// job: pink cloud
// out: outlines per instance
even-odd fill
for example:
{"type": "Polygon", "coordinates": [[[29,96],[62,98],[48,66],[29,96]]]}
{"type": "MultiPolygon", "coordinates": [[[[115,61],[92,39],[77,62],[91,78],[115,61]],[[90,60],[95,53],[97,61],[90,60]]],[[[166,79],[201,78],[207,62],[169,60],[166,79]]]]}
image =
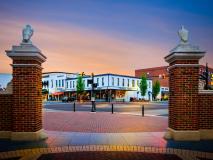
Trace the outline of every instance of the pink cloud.
{"type": "MultiPolygon", "coordinates": [[[[113,73],[133,75],[135,69],[166,65],[166,64],[163,58],[169,51],[169,46],[163,45],[161,43],[157,44],[152,44],[141,41],[117,38],[116,35],[108,35],[104,33],[76,26],[72,26],[64,24],[52,24],[33,22],[31,24],[35,31],[32,40],[35,45],[42,50],[43,54],[47,56],[47,61],[43,64],[44,72],[51,71],[83,72],[90,74],[91,72],[98,73],[113,73]]],[[[11,72],[11,68],[10,66],[11,60],[5,55],[4,50],[10,49],[12,45],[18,45],[21,41],[21,33],[22,27],[26,24],[22,21],[2,21],[0,24],[1,35],[0,40],[1,47],[0,48],[0,72],[11,72]]]]}

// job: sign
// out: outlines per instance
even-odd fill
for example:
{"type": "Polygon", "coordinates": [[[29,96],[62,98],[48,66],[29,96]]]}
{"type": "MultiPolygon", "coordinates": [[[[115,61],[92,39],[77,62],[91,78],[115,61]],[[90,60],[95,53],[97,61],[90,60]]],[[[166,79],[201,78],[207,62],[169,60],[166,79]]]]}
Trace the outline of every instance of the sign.
{"type": "Polygon", "coordinates": [[[91,101],[95,101],[95,97],[91,97],[91,101]]]}
{"type": "Polygon", "coordinates": [[[213,74],[211,74],[211,84],[213,87],[213,74]]]}

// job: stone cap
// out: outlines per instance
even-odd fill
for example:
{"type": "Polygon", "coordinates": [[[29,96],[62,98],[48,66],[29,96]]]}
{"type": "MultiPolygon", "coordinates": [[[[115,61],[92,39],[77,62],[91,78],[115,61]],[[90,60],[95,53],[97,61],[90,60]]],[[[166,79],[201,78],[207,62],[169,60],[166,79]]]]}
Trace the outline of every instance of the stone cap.
{"type": "Polygon", "coordinates": [[[198,46],[195,46],[188,43],[182,43],[178,44],[175,48],[170,51],[169,55],[168,55],[164,58],[166,62],[171,63],[176,60],[198,60],[203,57],[204,57],[205,53],[205,51],[201,50],[200,49],[198,46]]]}
{"type": "Polygon", "coordinates": [[[18,46],[12,46],[12,49],[11,50],[7,50],[5,51],[7,55],[8,56],[13,59],[15,59],[19,58],[19,59],[23,57],[25,59],[29,59],[29,60],[33,59],[38,61],[42,63],[46,61],[46,56],[43,55],[40,49],[37,48],[37,47],[30,43],[22,43],[18,46]]]}

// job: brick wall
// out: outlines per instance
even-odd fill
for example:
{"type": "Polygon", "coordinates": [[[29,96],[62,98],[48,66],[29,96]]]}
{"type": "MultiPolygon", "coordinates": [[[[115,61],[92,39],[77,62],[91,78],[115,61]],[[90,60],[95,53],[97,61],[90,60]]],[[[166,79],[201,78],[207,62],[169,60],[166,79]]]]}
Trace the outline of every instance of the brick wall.
{"type": "Polygon", "coordinates": [[[161,86],[165,87],[169,87],[168,80],[168,72],[167,70],[168,66],[163,66],[161,67],[157,67],[151,68],[141,69],[135,70],[135,76],[139,78],[141,77],[141,75],[149,73],[149,79],[150,77],[153,81],[153,82],[157,80],[160,82],[161,86]],[[165,79],[159,78],[160,73],[162,75],[164,74],[165,75],[165,79]]]}
{"type": "MultiPolygon", "coordinates": [[[[42,129],[42,117],[41,119],[42,113],[42,95],[41,97],[42,83],[41,81],[42,77],[42,71],[40,67],[36,66],[29,66],[25,67],[21,66],[17,66],[13,67],[13,94],[14,98],[13,103],[14,106],[12,116],[13,114],[13,127],[12,131],[19,132],[34,132],[39,130],[42,129]]],[[[31,64],[37,64],[37,61],[31,61],[31,64]]],[[[22,63],[26,63],[24,62],[22,61],[22,63]]]]}
{"type": "Polygon", "coordinates": [[[199,128],[202,129],[213,129],[213,91],[212,94],[204,93],[199,93],[199,100],[198,107],[199,113],[198,111],[199,115],[199,128]]]}
{"type": "Polygon", "coordinates": [[[0,131],[11,131],[12,121],[12,94],[0,94],[0,131]]]}
{"type": "Polygon", "coordinates": [[[198,79],[199,67],[174,67],[169,70],[170,77],[169,78],[170,91],[169,108],[169,127],[174,129],[177,130],[197,130],[199,126],[198,125],[198,116],[197,118],[198,110],[198,79]]]}

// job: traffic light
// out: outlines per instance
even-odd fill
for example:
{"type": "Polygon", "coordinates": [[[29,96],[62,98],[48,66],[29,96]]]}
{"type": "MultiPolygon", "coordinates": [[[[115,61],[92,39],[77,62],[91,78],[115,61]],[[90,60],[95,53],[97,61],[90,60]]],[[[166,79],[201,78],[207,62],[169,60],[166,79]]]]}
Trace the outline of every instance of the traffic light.
{"type": "Polygon", "coordinates": [[[93,82],[93,80],[92,79],[88,79],[87,82],[88,84],[92,84],[93,82]]]}
{"type": "Polygon", "coordinates": [[[84,76],[86,74],[83,72],[82,71],[81,76],[84,76]]]}
{"type": "Polygon", "coordinates": [[[97,88],[98,84],[97,83],[93,83],[93,87],[96,88],[97,88]]]}

